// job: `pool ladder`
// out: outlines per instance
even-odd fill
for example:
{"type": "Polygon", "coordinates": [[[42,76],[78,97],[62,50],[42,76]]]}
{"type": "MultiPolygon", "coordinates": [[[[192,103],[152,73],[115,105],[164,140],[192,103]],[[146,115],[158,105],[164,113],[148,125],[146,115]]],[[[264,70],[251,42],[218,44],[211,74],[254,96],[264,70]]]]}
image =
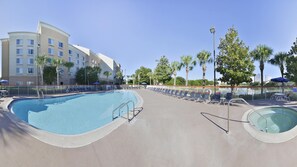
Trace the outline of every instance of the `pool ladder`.
{"type": "Polygon", "coordinates": [[[112,120],[113,120],[121,116],[121,108],[122,110],[125,106],[127,109],[127,118],[129,123],[135,116],[135,103],[131,100],[130,100],[128,101],[124,103],[123,103],[113,110],[112,115],[112,120]],[[129,117],[130,110],[129,103],[132,103],[132,111],[133,115],[131,119],[129,117]],[[116,116],[115,114],[117,110],[118,114],[116,116]]]}
{"type": "MultiPolygon", "coordinates": [[[[267,119],[253,108],[249,103],[242,98],[235,98],[231,99],[228,103],[228,112],[227,117],[228,115],[227,124],[227,133],[229,133],[230,129],[230,104],[235,101],[241,101],[248,105],[251,109],[261,117],[264,118],[265,122],[265,132],[267,132],[267,119]]],[[[252,122],[249,119],[250,114],[251,112],[247,115],[248,122],[252,122]]]]}

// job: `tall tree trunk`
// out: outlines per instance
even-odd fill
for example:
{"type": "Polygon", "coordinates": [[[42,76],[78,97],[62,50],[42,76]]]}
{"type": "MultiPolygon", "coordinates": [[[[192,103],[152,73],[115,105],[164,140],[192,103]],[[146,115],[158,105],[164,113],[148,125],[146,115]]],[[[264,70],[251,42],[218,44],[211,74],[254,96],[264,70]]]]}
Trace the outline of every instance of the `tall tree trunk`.
{"type": "Polygon", "coordinates": [[[260,61],[260,65],[261,77],[261,95],[263,95],[263,89],[264,85],[263,78],[264,64],[264,62],[262,61],[260,61]]]}
{"type": "MultiPolygon", "coordinates": [[[[284,72],[284,67],[282,65],[281,67],[281,75],[282,79],[284,75],[283,72],[284,74],[283,70],[284,72]]],[[[284,82],[282,82],[282,93],[284,93],[284,82]]]]}
{"type": "Polygon", "coordinates": [[[188,73],[189,71],[187,66],[186,71],[186,86],[188,86],[188,73]]]}
{"type": "Polygon", "coordinates": [[[59,86],[60,85],[59,76],[59,70],[57,66],[56,71],[57,75],[56,73],[57,77],[57,85],[59,86]]]}
{"type": "MultiPolygon", "coordinates": [[[[42,87],[44,82],[43,81],[43,69],[44,68],[40,67],[40,71],[41,79],[41,83],[42,87]]],[[[37,77],[38,77],[38,76],[37,75],[37,77]]],[[[37,80],[37,82],[38,82],[38,81],[37,80]]]]}
{"type": "Polygon", "coordinates": [[[203,90],[205,87],[205,71],[203,71],[203,90]]]}
{"type": "Polygon", "coordinates": [[[205,87],[205,78],[206,68],[204,64],[202,68],[203,74],[203,90],[205,87]]]}
{"type": "Polygon", "coordinates": [[[174,86],[176,86],[176,75],[174,75],[174,86]]]}

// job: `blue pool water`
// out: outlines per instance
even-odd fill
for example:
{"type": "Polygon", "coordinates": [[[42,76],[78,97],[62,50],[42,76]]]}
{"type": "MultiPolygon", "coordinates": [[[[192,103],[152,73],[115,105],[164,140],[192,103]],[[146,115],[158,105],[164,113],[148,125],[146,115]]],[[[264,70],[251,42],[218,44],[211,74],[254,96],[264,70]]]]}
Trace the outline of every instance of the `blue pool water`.
{"type": "MultiPolygon", "coordinates": [[[[11,110],[17,117],[35,127],[40,129],[59,134],[68,135],[74,135],[84,133],[96,129],[105,125],[112,121],[112,111],[121,104],[131,100],[136,104],[139,102],[133,91],[115,91],[113,92],[102,93],[92,94],[84,94],[69,96],[45,99],[41,99],[19,100],[14,102],[10,107],[11,110]]],[[[132,103],[130,103],[130,108],[132,107],[132,103]]],[[[127,110],[125,107],[123,110],[127,110]]]]}
{"type": "Polygon", "coordinates": [[[280,133],[285,132],[293,128],[297,125],[297,111],[291,108],[283,107],[267,107],[265,108],[259,109],[253,112],[249,115],[249,120],[256,128],[257,129],[269,133],[280,133]]]}

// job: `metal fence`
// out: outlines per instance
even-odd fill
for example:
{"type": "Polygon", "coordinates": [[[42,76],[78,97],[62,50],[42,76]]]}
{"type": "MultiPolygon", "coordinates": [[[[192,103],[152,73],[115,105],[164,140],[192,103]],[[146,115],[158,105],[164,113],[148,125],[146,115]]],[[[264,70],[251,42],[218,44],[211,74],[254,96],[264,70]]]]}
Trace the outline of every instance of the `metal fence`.
{"type": "Polygon", "coordinates": [[[42,91],[44,95],[59,94],[67,93],[84,92],[106,91],[110,90],[123,89],[134,89],[139,88],[138,86],[118,85],[68,85],[54,86],[51,85],[47,86],[2,86],[0,90],[1,92],[5,91],[5,95],[10,96],[38,96],[37,91],[37,90],[42,91]]]}

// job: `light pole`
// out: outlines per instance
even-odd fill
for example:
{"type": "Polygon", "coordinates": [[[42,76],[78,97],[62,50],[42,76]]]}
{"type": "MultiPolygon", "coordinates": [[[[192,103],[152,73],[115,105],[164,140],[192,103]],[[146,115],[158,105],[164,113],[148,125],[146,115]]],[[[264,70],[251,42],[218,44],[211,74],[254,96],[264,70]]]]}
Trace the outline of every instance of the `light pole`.
{"type": "Polygon", "coordinates": [[[215,48],[215,27],[211,27],[210,30],[210,31],[213,35],[213,49],[214,63],[214,93],[216,93],[216,63],[215,48]]]}

